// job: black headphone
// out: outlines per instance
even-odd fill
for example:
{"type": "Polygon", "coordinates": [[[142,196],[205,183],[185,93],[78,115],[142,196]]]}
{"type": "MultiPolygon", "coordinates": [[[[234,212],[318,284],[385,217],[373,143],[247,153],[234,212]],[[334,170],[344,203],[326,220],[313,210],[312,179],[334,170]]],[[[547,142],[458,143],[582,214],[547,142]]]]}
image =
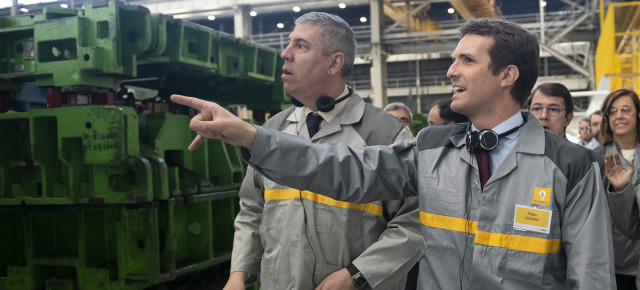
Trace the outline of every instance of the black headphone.
{"type": "MultiPolygon", "coordinates": [[[[342,102],[353,94],[353,90],[351,86],[347,86],[348,94],[336,100],[328,96],[323,96],[318,99],[316,103],[317,109],[322,112],[329,112],[334,109],[336,104],[342,102]]],[[[291,101],[294,106],[299,107],[305,106],[299,101],[292,96],[291,97],[291,101]]]]}
{"type": "Polygon", "coordinates": [[[475,153],[479,150],[486,151],[490,151],[496,148],[498,145],[499,138],[501,138],[509,135],[521,128],[527,122],[526,116],[523,123],[499,135],[494,131],[490,129],[486,129],[479,131],[471,131],[470,128],[471,124],[470,123],[466,135],[466,148],[470,153],[475,153]]]}

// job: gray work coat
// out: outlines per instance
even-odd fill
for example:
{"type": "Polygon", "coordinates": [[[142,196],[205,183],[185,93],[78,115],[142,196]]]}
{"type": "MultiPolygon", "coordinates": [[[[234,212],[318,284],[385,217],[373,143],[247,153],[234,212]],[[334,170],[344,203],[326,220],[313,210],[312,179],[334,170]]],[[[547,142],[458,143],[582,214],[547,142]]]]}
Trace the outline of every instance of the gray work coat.
{"type": "Polygon", "coordinates": [[[586,149],[545,131],[533,115],[525,114],[528,120],[521,129],[516,146],[494,172],[482,191],[475,156],[465,149],[466,124],[428,127],[421,132],[412,143],[396,143],[390,146],[373,146],[356,150],[343,145],[314,145],[305,140],[259,127],[253,152],[244,151],[243,156],[258,170],[275,181],[287,181],[287,185],[296,188],[304,188],[342,200],[354,202],[397,198],[419,195],[423,257],[420,263],[419,287],[426,289],[615,289],[610,217],[600,171],[593,154],[586,149]],[[293,160],[290,156],[309,161],[292,167],[282,166],[293,160]]]}
{"type": "MultiPolygon", "coordinates": [[[[640,287],[640,281],[637,275],[639,263],[640,235],[638,201],[637,197],[640,192],[640,147],[638,143],[635,148],[634,171],[631,182],[625,189],[618,193],[614,192],[605,177],[605,187],[607,190],[611,212],[615,229],[613,237],[616,267],[616,273],[628,275],[636,276],[636,285],[640,287]]],[[[612,142],[593,150],[603,156],[618,152],[622,155],[617,145],[612,142]]],[[[624,167],[628,168],[629,164],[628,161],[621,157],[624,167]]]]}
{"type": "MultiPolygon", "coordinates": [[[[356,266],[374,289],[404,289],[407,271],[420,259],[420,231],[417,198],[411,197],[403,200],[385,201],[369,201],[363,204],[338,201],[313,192],[289,188],[269,180],[250,167],[240,191],[240,212],[236,219],[231,271],[243,271],[260,276],[261,289],[313,289],[329,275],[344,268],[351,262],[356,266]]],[[[314,143],[343,143],[355,147],[371,145],[387,145],[399,140],[411,140],[413,136],[400,120],[381,110],[364,102],[356,93],[347,99],[345,107],[310,140],[314,143]]],[[[292,107],[269,119],[264,126],[309,139],[302,108],[292,107]]],[[[279,162],[281,166],[294,170],[302,165],[316,163],[296,153],[279,162]]]]}

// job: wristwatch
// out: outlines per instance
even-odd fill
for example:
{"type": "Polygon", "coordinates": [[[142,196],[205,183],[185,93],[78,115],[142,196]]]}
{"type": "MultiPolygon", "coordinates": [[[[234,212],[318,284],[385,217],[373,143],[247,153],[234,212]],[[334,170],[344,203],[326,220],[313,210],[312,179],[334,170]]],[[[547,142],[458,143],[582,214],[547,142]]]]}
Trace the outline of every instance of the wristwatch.
{"type": "Polygon", "coordinates": [[[362,273],[358,270],[356,266],[351,263],[346,267],[346,268],[352,278],[352,286],[357,289],[363,289],[367,287],[368,283],[366,279],[362,273]]]}

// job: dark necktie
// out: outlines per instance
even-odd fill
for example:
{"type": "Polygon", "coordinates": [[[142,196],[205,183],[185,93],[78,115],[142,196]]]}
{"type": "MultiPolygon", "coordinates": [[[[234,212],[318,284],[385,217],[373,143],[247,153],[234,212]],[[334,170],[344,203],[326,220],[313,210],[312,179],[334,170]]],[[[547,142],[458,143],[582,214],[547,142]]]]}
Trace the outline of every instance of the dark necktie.
{"type": "Polygon", "coordinates": [[[310,138],[312,138],[319,130],[319,126],[323,119],[319,114],[309,113],[306,120],[308,130],[310,138]]]}
{"type": "Polygon", "coordinates": [[[477,160],[480,178],[482,189],[484,189],[484,187],[491,175],[489,159],[490,158],[489,153],[488,151],[480,150],[476,153],[476,158],[477,160]]]}

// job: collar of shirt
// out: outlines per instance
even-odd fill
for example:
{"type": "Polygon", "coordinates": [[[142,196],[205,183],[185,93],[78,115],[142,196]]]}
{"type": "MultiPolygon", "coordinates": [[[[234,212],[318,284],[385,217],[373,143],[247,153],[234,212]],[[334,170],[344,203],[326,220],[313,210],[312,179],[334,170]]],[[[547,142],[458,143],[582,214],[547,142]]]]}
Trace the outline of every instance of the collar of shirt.
{"type": "MultiPolygon", "coordinates": [[[[328,112],[324,112],[316,111],[324,120],[321,126],[329,122],[343,110],[348,100],[345,100],[341,102],[336,104],[334,109],[328,112]]],[[[303,116],[307,117],[308,113],[310,113],[315,111],[310,111],[312,110],[305,106],[303,107],[302,108],[303,112],[303,116]]],[[[345,84],[345,87],[342,93],[337,99],[347,95],[349,91],[348,90],[347,86],[345,84]]]]}
{"type": "MultiPolygon", "coordinates": [[[[517,139],[520,134],[522,127],[514,132],[500,139],[498,145],[495,149],[490,152],[490,160],[491,172],[495,172],[498,167],[505,160],[508,155],[513,149],[517,143],[517,139]]],[[[515,115],[491,129],[499,135],[515,127],[520,126],[525,121],[521,112],[517,112],[515,115]]],[[[472,123],[471,130],[474,131],[479,131],[472,123]]]]}
{"type": "MultiPolygon", "coordinates": [[[[518,112],[508,119],[499,124],[491,129],[499,135],[513,128],[521,125],[524,121],[522,113],[518,112]]],[[[507,136],[505,136],[506,138],[515,139],[518,137],[520,130],[517,131],[507,136]]],[[[471,131],[479,131],[472,123],[471,126],[471,131]]]]}
{"type": "MultiPolygon", "coordinates": [[[[336,104],[334,109],[328,112],[315,111],[322,116],[323,120],[320,125],[320,129],[334,118],[343,110],[347,103],[348,99],[336,104]]],[[[306,116],[310,113],[314,112],[309,108],[305,106],[301,107],[297,107],[294,113],[297,117],[296,120],[302,120],[302,124],[306,120],[306,116]]],[[[345,84],[345,87],[342,93],[338,98],[345,96],[350,92],[345,84]]],[[[301,130],[300,126],[297,130],[301,130]]],[[[301,126],[303,125],[298,125],[301,126]]]]}

